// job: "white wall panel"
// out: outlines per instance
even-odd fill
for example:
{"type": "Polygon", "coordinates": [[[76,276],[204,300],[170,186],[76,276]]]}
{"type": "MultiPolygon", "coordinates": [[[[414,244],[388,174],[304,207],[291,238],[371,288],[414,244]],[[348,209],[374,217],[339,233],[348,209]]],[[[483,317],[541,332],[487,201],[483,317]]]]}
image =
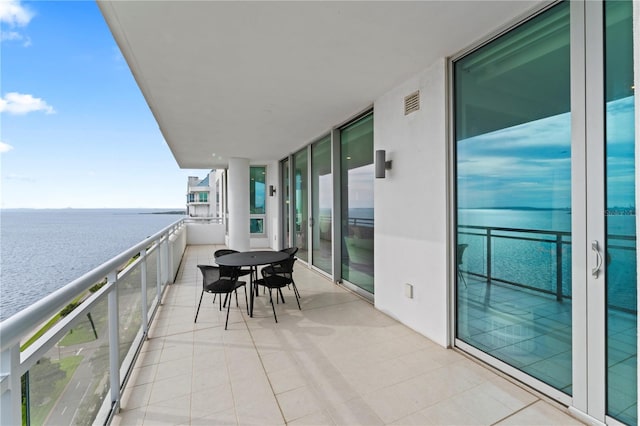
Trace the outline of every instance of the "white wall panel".
{"type": "Polygon", "coordinates": [[[443,58],[418,75],[385,94],[374,103],[374,147],[387,151],[387,160],[392,160],[392,169],[387,171],[386,179],[376,179],[374,190],[375,204],[375,307],[446,347],[448,340],[448,312],[447,217],[446,60],[443,58]],[[404,97],[420,89],[420,110],[404,116],[404,97]],[[405,297],[405,283],[413,284],[413,298],[405,297]]]}

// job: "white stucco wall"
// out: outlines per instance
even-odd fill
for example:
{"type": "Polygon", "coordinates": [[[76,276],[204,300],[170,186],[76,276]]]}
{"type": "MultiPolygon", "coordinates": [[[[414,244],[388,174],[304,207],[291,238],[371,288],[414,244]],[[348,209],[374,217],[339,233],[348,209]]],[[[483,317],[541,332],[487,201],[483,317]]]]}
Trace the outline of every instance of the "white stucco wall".
{"type": "Polygon", "coordinates": [[[377,308],[445,347],[448,343],[448,292],[447,195],[446,60],[441,59],[422,72],[381,97],[374,104],[374,150],[383,149],[387,151],[387,160],[392,160],[392,169],[387,171],[386,179],[376,179],[374,186],[375,222],[375,304],[377,308]],[[420,110],[404,116],[404,97],[420,89],[420,110]],[[413,299],[405,297],[405,283],[413,284],[413,299]]]}

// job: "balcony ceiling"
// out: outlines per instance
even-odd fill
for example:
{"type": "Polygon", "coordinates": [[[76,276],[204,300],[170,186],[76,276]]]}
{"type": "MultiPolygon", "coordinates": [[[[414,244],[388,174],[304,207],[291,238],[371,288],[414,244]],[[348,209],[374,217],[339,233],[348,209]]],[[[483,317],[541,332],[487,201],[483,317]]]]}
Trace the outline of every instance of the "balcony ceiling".
{"type": "Polygon", "coordinates": [[[454,54],[536,6],[540,1],[426,1],[422,2],[376,1],[317,1],[252,2],[236,1],[97,1],[102,12],[179,166],[183,168],[208,168],[225,167],[230,157],[249,158],[253,163],[280,159],[326,133],[335,125],[370,106],[376,98],[426,68],[439,58],[454,54]]]}

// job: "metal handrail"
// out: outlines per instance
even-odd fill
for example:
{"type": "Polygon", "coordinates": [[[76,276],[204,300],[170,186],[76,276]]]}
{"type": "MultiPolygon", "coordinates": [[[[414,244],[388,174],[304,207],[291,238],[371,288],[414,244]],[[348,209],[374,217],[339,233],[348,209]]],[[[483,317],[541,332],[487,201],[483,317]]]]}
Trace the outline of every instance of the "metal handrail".
{"type": "Polygon", "coordinates": [[[49,319],[79,294],[87,290],[110,273],[129,261],[132,257],[158,240],[181,224],[186,219],[180,219],[125,251],[52,293],[1,322],[0,323],[0,351],[4,351],[18,342],[32,331],[34,324],[40,324],[49,319]]]}

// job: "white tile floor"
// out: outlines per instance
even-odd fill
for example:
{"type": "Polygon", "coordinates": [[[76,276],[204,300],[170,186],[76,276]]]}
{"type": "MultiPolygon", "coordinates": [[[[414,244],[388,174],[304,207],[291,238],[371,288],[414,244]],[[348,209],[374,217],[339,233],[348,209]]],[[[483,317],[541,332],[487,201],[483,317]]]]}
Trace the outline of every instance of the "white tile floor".
{"type": "Polygon", "coordinates": [[[253,318],[247,317],[242,294],[239,308],[232,305],[228,330],[224,331],[225,311],[220,312],[209,294],[205,294],[197,325],[193,321],[201,287],[201,277],[196,267],[198,263],[212,263],[215,246],[188,246],[176,283],[169,288],[122,398],[122,408],[112,424],[230,425],[357,425],[498,424],[519,425],[580,424],[562,410],[453,350],[446,350],[376,310],[372,305],[301,265],[296,265],[295,278],[302,296],[302,311],[297,310],[292,290],[285,290],[286,304],[276,305],[279,323],[275,323],[267,296],[258,296],[253,318]]]}

